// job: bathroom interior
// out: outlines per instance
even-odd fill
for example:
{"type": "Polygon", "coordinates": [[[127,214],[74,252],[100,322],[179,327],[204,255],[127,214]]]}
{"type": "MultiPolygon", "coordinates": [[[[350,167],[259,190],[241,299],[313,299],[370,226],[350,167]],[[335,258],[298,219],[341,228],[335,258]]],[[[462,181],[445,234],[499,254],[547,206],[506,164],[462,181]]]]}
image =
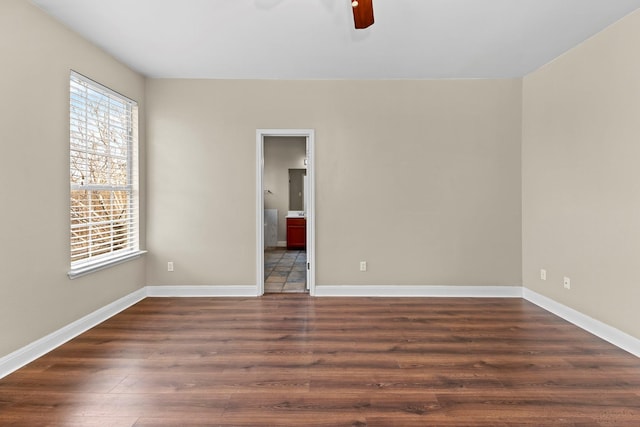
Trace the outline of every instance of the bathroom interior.
{"type": "Polygon", "coordinates": [[[264,138],[264,241],[264,264],[265,280],[264,289],[265,293],[308,293],[307,272],[306,227],[307,220],[306,215],[307,176],[306,171],[306,137],[290,136],[281,137],[269,136],[264,138]]]}

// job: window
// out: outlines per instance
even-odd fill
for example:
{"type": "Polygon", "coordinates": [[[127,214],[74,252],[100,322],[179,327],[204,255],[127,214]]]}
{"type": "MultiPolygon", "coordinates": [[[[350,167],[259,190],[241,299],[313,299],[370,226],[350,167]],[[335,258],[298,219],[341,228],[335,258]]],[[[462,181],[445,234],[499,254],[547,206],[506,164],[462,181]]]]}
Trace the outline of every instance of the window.
{"type": "Polygon", "coordinates": [[[75,72],[71,72],[70,83],[70,256],[71,270],[68,275],[72,278],[139,255],[137,172],[137,103],[75,72]]]}

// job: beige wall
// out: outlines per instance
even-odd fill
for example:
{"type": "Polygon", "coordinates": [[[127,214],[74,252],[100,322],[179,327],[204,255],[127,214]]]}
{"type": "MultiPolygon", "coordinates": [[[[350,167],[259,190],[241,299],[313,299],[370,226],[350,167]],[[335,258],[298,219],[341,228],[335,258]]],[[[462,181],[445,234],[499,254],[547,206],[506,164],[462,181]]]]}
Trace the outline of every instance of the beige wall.
{"type": "Polygon", "coordinates": [[[151,79],[147,81],[149,190],[147,281],[148,285],[255,285],[256,249],[256,128],[315,128],[317,272],[317,285],[402,284],[443,285],[519,285],[521,281],[521,200],[520,196],[521,80],[425,81],[239,81],[151,79]],[[359,260],[368,260],[369,272],[359,272],[359,260]],[[166,261],[175,261],[175,272],[166,272],[166,261]]]}
{"type": "Polygon", "coordinates": [[[278,209],[278,241],[282,242],[286,240],[286,216],[289,210],[289,169],[306,169],[304,162],[306,154],[306,137],[264,137],[264,188],[270,190],[272,193],[265,193],[264,199],[265,209],[278,209]]]}
{"type": "Polygon", "coordinates": [[[523,284],[527,287],[630,334],[640,339],[640,324],[638,313],[640,294],[640,52],[640,13],[636,12],[524,79],[523,136],[523,284]],[[562,285],[563,275],[571,278],[571,290],[565,290],[562,285]],[[539,272],[541,268],[547,269],[547,281],[540,281],[539,272]]]}
{"type": "MultiPolygon", "coordinates": [[[[144,283],[144,259],[134,261],[72,281],[68,279],[69,259],[69,70],[74,69],[140,102],[144,118],[144,79],[63,27],[25,0],[1,0],[0,5],[0,56],[2,60],[0,84],[0,142],[2,149],[0,160],[0,221],[3,225],[0,250],[0,357],[9,353],[92,312],[141,287],[144,283]]],[[[144,142],[144,122],[141,122],[142,138],[144,142]]]]}
{"type": "Polygon", "coordinates": [[[426,81],[268,81],[146,80],[134,72],[58,24],[25,0],[0,1],[0,53],[3,59],[0,112],[0,166],[3,234],[0,249],[0,357],[29,343],[145,285],[255,285],[255,131],[259,128],[313,128],[316,132],[317,285],[411,284],[444,285],[523,285],[640,338],[636,303],[640,298],[640,272],[636,256],[640,251],[640,143],[640,78],[640,13],[635,13],[522,80],[426,81]],[[68,76],[71,68],[141,102],[141,189],[148,185],[148,216],[142,199],[142,218],[147,217],[149,256],[72,281],[68,280],[68,76]],[[572,278],[572,290],[563,290],[562,276],[572,278]],[[149,151],[145,153],[145,115],[148,119],[149,151]],[[358,261],[368,260],[369,272],[358,272],[358,261]],[[175,273],[166,272],[166,261],[175,261],[175,273]],[[539,268],[547,269],[548,281],[539,280],[539,268]]]}

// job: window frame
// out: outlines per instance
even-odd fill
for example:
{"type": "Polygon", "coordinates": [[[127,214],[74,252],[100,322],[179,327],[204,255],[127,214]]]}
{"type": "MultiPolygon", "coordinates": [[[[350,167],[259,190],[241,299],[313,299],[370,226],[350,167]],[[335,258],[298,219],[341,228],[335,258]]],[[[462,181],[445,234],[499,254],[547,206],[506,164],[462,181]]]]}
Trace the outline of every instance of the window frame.
{"type": "Polygon", "coordinates": [[[140,232],[138,175],[138,106],[137,102],[71,69],[69,80],[69,230],[69,255],[70,269],[67,276],[72,279],[119,264],[138,257],[146,251],[140,250],[140,232]],[[119,105],[123,106],[119,110],[122,118],[114,120],[112,109],[119,105]],[[93,162],[103,162],[102,170],[95,173],[93,162]],[[111,142],[116,131],[116,124],[120,124],[117,142],[111,142]],[[93,199],[100,199],[100,207],[93,208],[93,199]],[[95,140],[104,143],[104,148],[96,149],[95,140]],[[126,155],[117,154],[126,145],[126,155]],[[107,143],[100,129],[104,130],[109,139],[107,143]],[[79,196],[77,192],[86,192],[86,196],[79,196]],[[95,115],[88,112],[95,107],[95,115]],[[78,184],[78,171],[82,177],[78,184]],[[93,178],[101,182],[90,182],[93,178]],[[78,113],[78,107],[85,112],[78,113]]]}

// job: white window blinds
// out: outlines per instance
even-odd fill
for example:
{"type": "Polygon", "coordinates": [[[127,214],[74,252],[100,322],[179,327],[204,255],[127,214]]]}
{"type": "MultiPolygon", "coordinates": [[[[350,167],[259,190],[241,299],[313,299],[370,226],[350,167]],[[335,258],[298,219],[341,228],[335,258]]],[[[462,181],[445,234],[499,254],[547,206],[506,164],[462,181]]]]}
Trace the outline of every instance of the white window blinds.
{"type": "Polygon", "coordinates": [[[70,253],[71,270],[84,268],[99,263],[107,263],[139,251],[137,175],[137,103],[75,72],[71,72],[70,81],[70,253]]]}

